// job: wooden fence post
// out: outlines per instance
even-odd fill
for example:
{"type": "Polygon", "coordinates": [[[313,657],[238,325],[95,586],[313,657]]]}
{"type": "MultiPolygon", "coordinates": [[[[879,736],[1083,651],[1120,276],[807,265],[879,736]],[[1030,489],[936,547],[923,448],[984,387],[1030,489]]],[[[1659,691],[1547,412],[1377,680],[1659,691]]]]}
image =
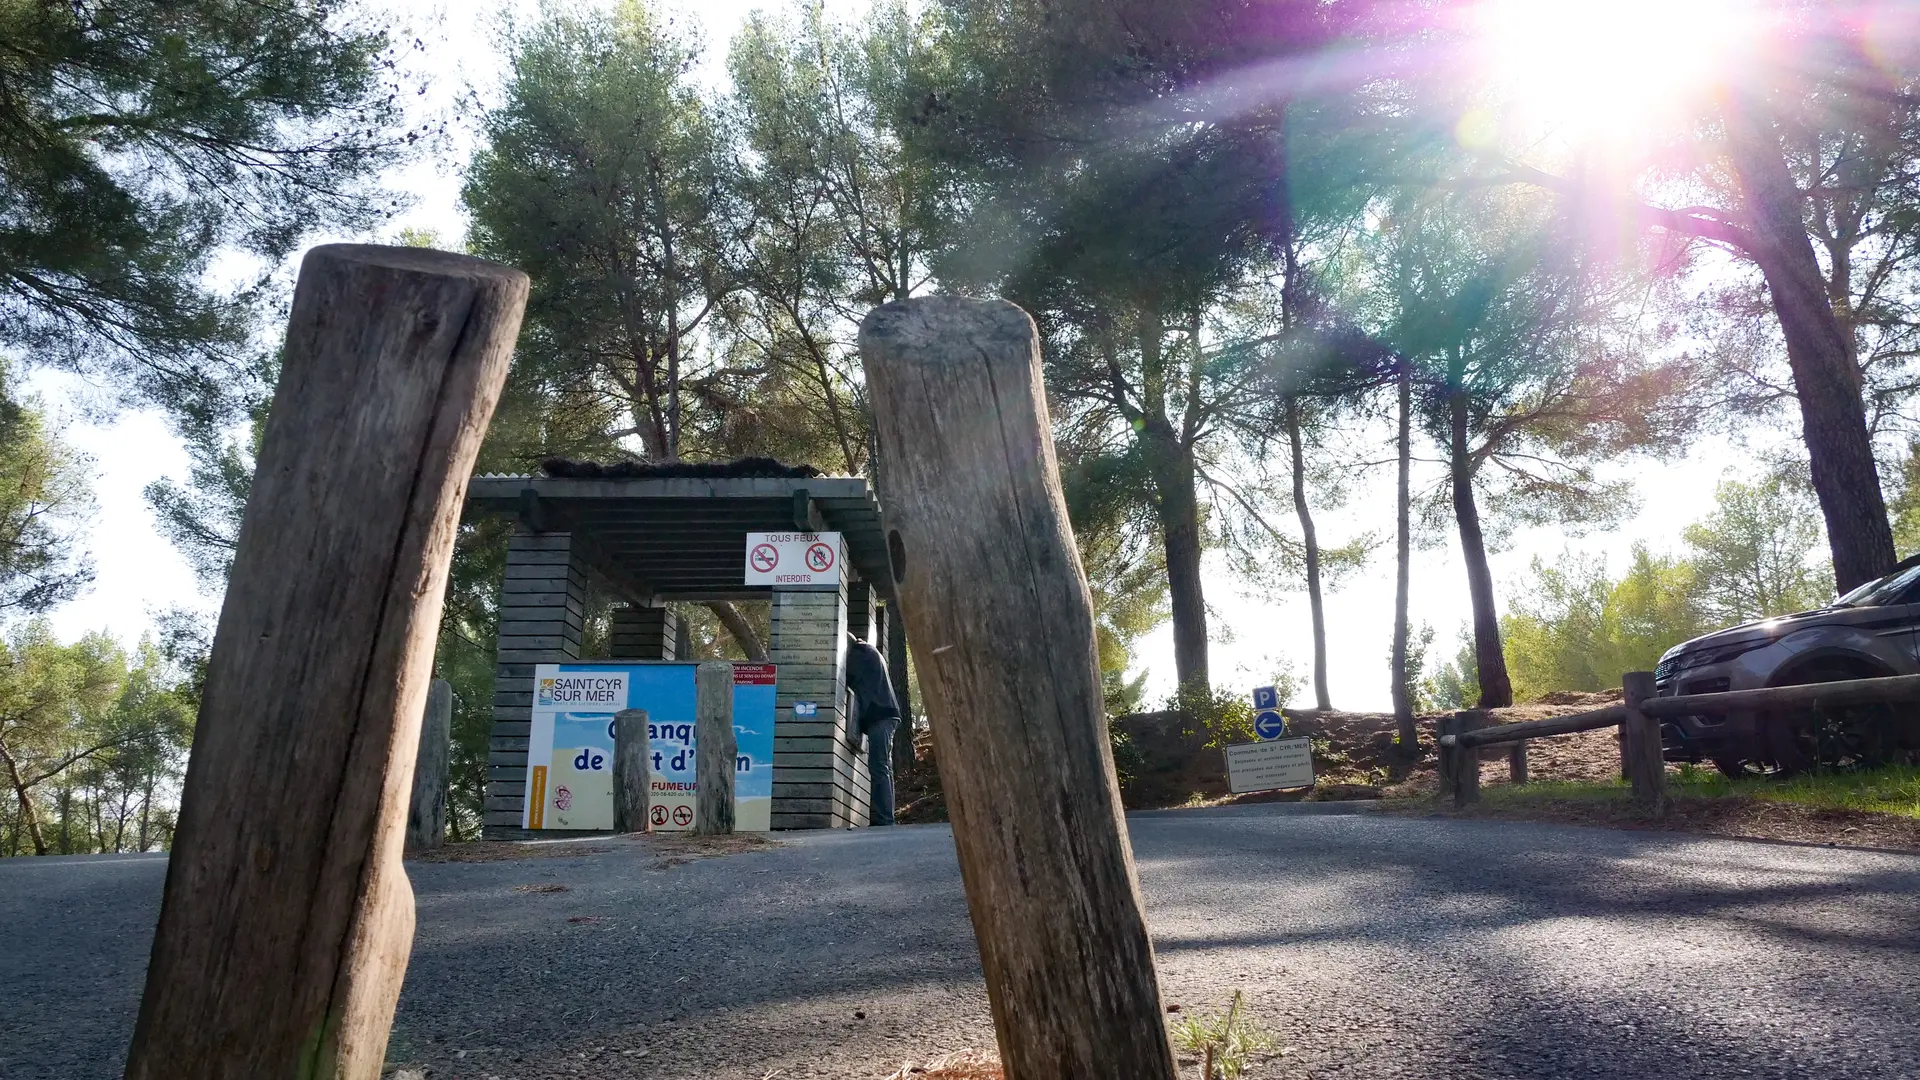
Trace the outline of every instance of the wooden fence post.
{"type": "Polygon", "coordinates": [[[1655,696],[1654,675],[1650,672],[1629,672],[1624,675],[1622,684],[1627,714],[1620,727],[1622,772],[1631,785],[1635,801],[1656,816],[1663,816],[1666,809],[1665,772],[1659,721],[1639,707],[1642,703],[1655,696]]]}
{"type": "MultiPolygon", "coordinates": [[[[1481,751],[1478,746],[1459,747],[1455,760],[1455,807],[1463,807],[1480,801],[1480,775],[1481,751]]],[[[1483,710],[1467,710],[1456,714],[1457,724],[1456,733],[1463,734],[1488,726],[1491,720],[1483,710]]]]}
{"type": "Polygon", "coordinates": [[[735,774],[738,749],[733,720],[734,668],[730,661],[707,661],[696,667],[696,812],[694,832],[700,834],[731,834],[735,827],[735,774]]]}
{"type": "Polygon", "coordinates": [[[1063,500],[1042,382],[1038,334],[1027,313],[1007,302],[933,296],[886,304],[865,317],[859,339],[882,457],[893,571],[934,742],[1007,1080],[1173,1080],[1176,1074],[1114,772],[1100,686],[1091,604],[1063,500]]]}
{"type": "Polygon", "coordinates": [[[1512,743],[1509,750],[1509,779],[1512,784],[1523,784],[1528,782],[1527,740],[1519,740],[1512,743]]]}
{"type": "MultiPolygon", "coordinates": [[[[1443,740],[1439,750],[1440,798],[1451,796],[1456,807],[1463,807],[1480,799],[1480,748],[1476,746],[1446,746],[1443,740]]],[[[1493,720],[1485,710],[1460,710],[1441,717],[1438,724],[1438,734],[1443,737],[1449,735],[1458,736],[1493,725],[1493,720]]]]}
{"type": "Polygon", "coordinates": [[[294,294],[278,382],[209,663],[161,910],[125,1074],[131,1080],[279,1077],[373,1080],[379,1076],[412,939],[414,904],[401,859],[414,762],[448,569],[467,481],[505,376],[529,286],[525,274],[477,259],[421,249],[329,245],[307,252],[294,294]]]}
{"type": "Polygon", "coordinates": [[[1455,797],[1458,789],[1459,762],[1465,749],[1448,743],[1449,737],[1456,737],[1462,732],[1461,713],[1454,712],[1441,715],[1437,720],[1436,729],[1438,787],[1437,797],[1443,800],[1455,797]]]}
{"type": "Polygon", "coordinates": [[[649,718],[646,710],[629,709],[616,712],[614,719],[614,751],[613,774],[615,832],[631,833],[652,831],[649,820],[650,786],[650,757],[649,718]]]}
{"type": "Polygon", "coordinates": [[[406,847],[410,850],[429,850],[439,848],[443,842],[447,821],[451,726],[453,696],[450,684],[443,678],[430,683],[420,734],[409,814],[406,847]]]}

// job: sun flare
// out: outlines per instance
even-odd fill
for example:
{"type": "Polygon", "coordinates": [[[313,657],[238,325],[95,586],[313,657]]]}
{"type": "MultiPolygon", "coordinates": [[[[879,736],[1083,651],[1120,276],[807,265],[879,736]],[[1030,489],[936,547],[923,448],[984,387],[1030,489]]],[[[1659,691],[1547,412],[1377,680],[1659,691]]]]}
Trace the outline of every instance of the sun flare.
{"type": "Polygon", "coordinates": [[[1474,8],[1473,37],[1479,44],[1477,61],[1504,118],[1533,133],[1545,132],[1578,141],[1614,139],[1671,120],[1696,103],[1729,70],[1745,40],[1755,6],[1750,0],[1485,0],[1474,8]]]}

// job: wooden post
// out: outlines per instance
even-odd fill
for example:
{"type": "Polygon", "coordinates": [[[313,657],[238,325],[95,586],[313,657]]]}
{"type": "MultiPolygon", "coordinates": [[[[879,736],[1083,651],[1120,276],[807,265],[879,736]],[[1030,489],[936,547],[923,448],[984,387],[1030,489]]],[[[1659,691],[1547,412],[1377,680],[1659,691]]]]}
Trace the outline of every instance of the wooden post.
{"type": "MultiPolygon", "coordinates": [[[[1480,801],[1480,775],[1481,753],[1478,746],[1456,747],[1454,797],[1456,807],[1463,807],[1480,801]]],[[[1466,710],[1456,714],[1456,731],[1462,734],[1487,726],[1489,719],[1483,710],[1466,710]]]]}
{"type": "Polygon", "coordinates": [[[886,476],[891,565],[928,714],[1007,1080],[1171,1080],[1176,1076],[1106,731],[1090,600],[1062,496],[1041,375],[1038,334],[1027,313],[1006,302],[935,296],[885,304],[864,319],[859,339],[886,476]]]}
{"type": "Polygon", "coordinates": [[[1492,725],[1493,720],[1485,710],[1460,710],[1440,718],[1438,726],[1442,738],[1439,752],[1440,798],[1452,797],[1457,808],[1480,801],[1480,748],[1469,746],[1445,746],[1444,737],[1450,735],[1457,736],[1492,725]]]}
{"type": "Polygon", "coordinates": [[[328,245],[307,252],[293,299],[278,381],[213,645],[150,962],[125,1074],[131,1080],[276,1077],[378,1078],[412,940],[414,900],[400,860],[415,757],[448,568],[469,473],[501,390],[529,287],[525,274],[478,259],[421,249],[328,245]]]}
{"type": "Polygon", "coordinates": [[[1620,727],[1622,771],[1632,788],[1634,800],[1656,817],[1664,816],[1666,808],[1665,771],[1658,719],[1643,711],[1639,706],[1655,695],[1654,676],[1652,672],[1630,672],[1623,675],[1623,689],[1627,714],[1620,727]]]}
{"type": "Polygon", "coordinates": [[[444,679],[435,679],[430,684],[419,740],[409,814],[406,847],[410,850],[432,850],[442,845],[447,822],[451,727],[453,696],[450,684],[444,679]]]}
{"type": "Polygon", "coordinates": [[[734,668],[730,661],[707,661],[696,667],[696,811],[694,832],[701,834],[731,834],[735,826],[735,767],[738,750],[733,721],[734,668]]]}
{"type": "Polygon", "coordinates": [[[1510,782],[1514,784],[1523,784],[1528,782],[1527,740],[1518,740],[1509,745],[1509,770],[1510,782]]]}
{"type": "Polygon", "coordinates": [[[613,764],[614,828],[617,833],[651,832],[649,820],[650,784],[650,740],[648,730],[649,719],[646,710],[629,709],[616,712],[614,719],[614,760],[613,764]]]}
{"type": "Polygon", "coordinates": [[[1465,749],[1448,743],[1451,737],[1456,737],[1463,729],[1460,718],[1462,714],[1456,712],[1441,715],[1437,721],[1437,761],[1438,785],[1437,797],[1442,800],[1454,797],[1458,789],[1459,762],[1465,749]]]}

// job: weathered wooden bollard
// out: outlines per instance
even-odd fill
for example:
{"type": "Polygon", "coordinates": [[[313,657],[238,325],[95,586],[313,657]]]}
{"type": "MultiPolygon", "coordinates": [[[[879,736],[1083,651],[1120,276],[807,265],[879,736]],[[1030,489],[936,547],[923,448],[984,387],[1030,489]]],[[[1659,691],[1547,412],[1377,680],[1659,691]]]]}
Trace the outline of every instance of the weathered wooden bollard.
{"type": "Polygon", "coordinates": [[[1623,776],[1630,784],[1635,802],[1656,817],[1664,816],[1667,806],[1664,760],[1658,719],[1642,711],[1638,706],[1655,695],[1654,675],[1650,672],[1630,672],[1623,675],[1623,690],[1627,714],[1620,726],[1620,744],[1623,776]]]}
{"type": "Polygon", "coordinates": [[[1440,719],[1438,732],[1441,737],[1438,766],[1441,798],[1451,796],[1457,808],[1480,801],[1480,747],[1447,745],[1445,736],[1457,736],[1493,725],[1495,721],[1486,711],[1475,709],[1457,711],[1440,719]]]}
{"type": "Polygon", "coordinates": [[[886,475],[885,500],[894,573],[927,711],[1005,1070],[1009,1080],[1173,1080],[1175,1071],[1112,762],[1098,671],[1091,604],[1062,497],[1041,377],[1038,334],[1027,313],[1009,303],[938,296],[891,303],[868,314],[859,338],[886,475]]]}
{"type": "Polygon", "coordinates": [[[696,810],[694,832],[701,834],[731,834],[735,826],[735,771],[738,748],[733,718],[734,667],[729,661],[711,661],[700,663],[696,669],[696,810]]]}
{"type": "Polygon", "coordinates": [[[418,249],[334,245],[306,254],[294,295],[278,382],[214,642],[143,997],[125,1071],[132,1080],[302,1078],[376,1080],[412,942],[414,907],[401,856],[415,755],[448,569],[468,476],[502,386],[529,287],[525,274],[473,258],[418,249]]]}
{"type": "Polygon", "coordinates": [[[430,683],[419,739],[414,774],[413,792],[407,822],[406,849],[416,851],[431,850],[442,846],[447,822],[451,727],[453,699],[451,686],[446,680],[436,679],[430,683]]]}
{"type": "Polygon", "coordinates": [[[649,821],[650,799],[650,740],[648,731],[649,719],[646,710],[629,709],[616,712],[614,720],[614,759],[612,772],[615,832],[630,833],[652,831],[649,821]]]}

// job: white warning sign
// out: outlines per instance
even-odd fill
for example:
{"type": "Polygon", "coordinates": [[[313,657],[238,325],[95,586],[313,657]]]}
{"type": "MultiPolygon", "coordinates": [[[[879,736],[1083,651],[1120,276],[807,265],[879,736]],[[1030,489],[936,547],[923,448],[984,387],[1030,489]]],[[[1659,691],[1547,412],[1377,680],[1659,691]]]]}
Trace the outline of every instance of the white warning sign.
{"type": "Polygon", "coordinates": [[[841,582],[844,551],[841,534],[836,532],[789,532],[785,533],[747,533],[744,583],[748,585],[836,585],[841,582]]]}
{"type": "Polygon", "coordinates": [[[840,584],[841,567],[848,557],[839,532],[748,532],[747,537],[747,584],[840,584]]]}

